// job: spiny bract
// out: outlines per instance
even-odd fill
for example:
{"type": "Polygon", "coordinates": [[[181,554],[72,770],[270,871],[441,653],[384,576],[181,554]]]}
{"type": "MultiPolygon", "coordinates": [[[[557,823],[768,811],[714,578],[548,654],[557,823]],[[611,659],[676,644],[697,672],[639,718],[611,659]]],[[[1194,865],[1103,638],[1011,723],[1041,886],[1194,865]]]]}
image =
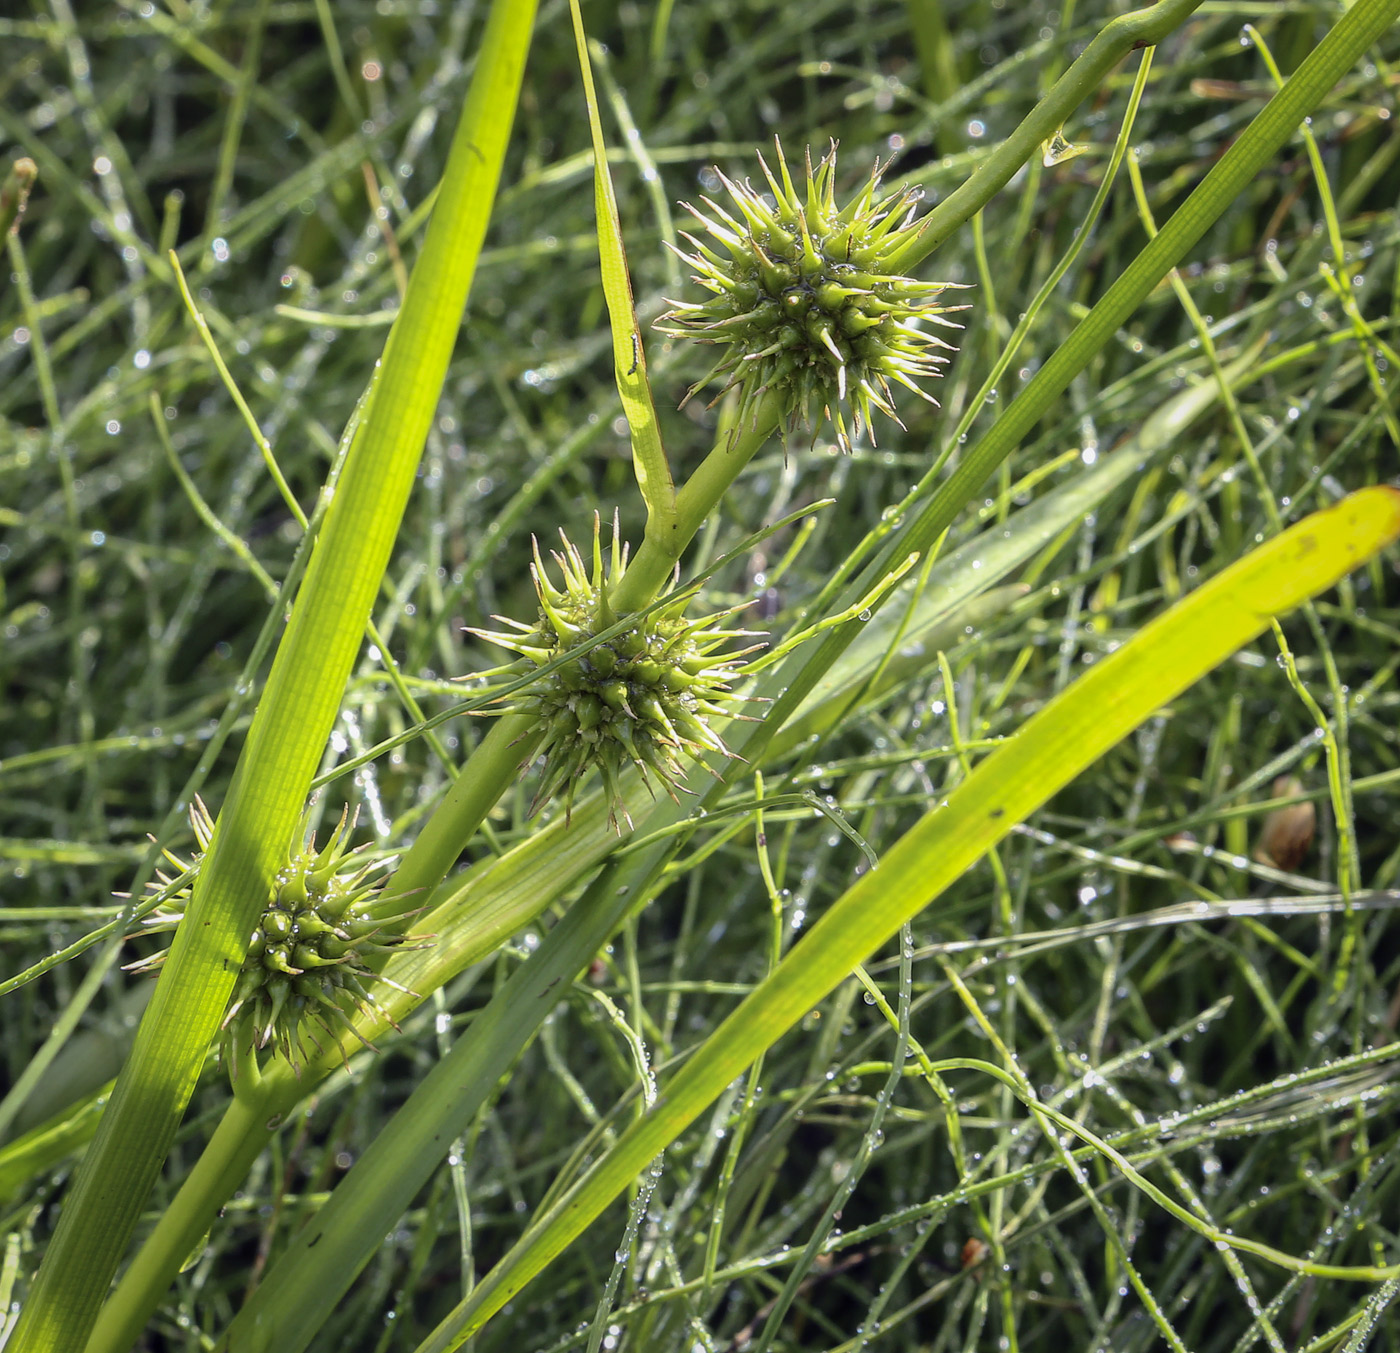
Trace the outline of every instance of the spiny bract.
{"type": "Polygon", "coordinates": [[[620,815],[631,826],[621,787],[622,772],[634,765],[650,790],[653,775],[672,796],[686,775],[681,758],[711,751],[731,755],[707,720],[728,713],[722,706],[745,651],[715,652],[730,638],[750,636],[749,631],[727,631],[716,627],[730,612],[687,620],[684,599],[620,618],[608,603],[608,590],[625,567],[626,551],[619,543],[615,518],[609,566],[605,568],[596,514],[591,568],[561,529],[562,551],[551,552],[564,579],[562,588],[550,581],[536,541],[531,571],[540,605],[538,623],[529,625],[500,616],[493,617],[518,633],[471,630],[479,636],[522,655],[523,661],[503,670],[506,675],[552,667],[515,696],[502,712],[528,714],[534,721],[528,737],[543,736],[539,748],[546,767],[531,812],[555,795],[563,798],[568,813],[578,781],[595,766],[603,781],[614,828],[620,815]],[[622,620],[629,622],[599,642],[594,642],[622,620]]]}
{"type": "Polygon", "coordinates": [[[883,167],[877,163],[864,189],[842,209],[835,202],[836,142],[814,170],[808,150],[803,191],[795,187],[781,148],[777,146],[778,179],[760,154],[759,159],[772,199],[715,171],[733,200],[737,215],[702,197],[713,217],[683,203],[723,253],[687,233],[694,253],[675,252],[695,269],[694,280],[713,294],[704,302],[676,302],[656,326],[669,334],[727,346],[726,354],[688,394],[687,400],[713,379],[727,377],[719,397],[737,385],[740,403],[736,431],[755,417],[758,403],[771,391],[779,395],[788,425],[809,424],[812,401],[833,426],[839,447],[847,452],[876,409],[897,422],[892,383],[936,403],[915,381],[936,375],[953,347],[921,328],[925,323],[960,328],[942,316],[960,307],[940,306],[936,298],[952,284],[924,282],[893,272],[902,251],[920,235],[923,225],[912,218],[922,191],[911,187],[877,198],[883,167]]]}
{"type": "MultiPolygon", "coordinates": [[[[316,1025],[334,1040],[347,1028],[365,1041],[353,1027],[352,1011],[379,1008],[367,986],[377,980],[398,987],[369,968],[367,958],[389,952],[406,941],[370,910],[391,858],[363,864],[347,847],[354,824],[346,809],[322,850],[301,826],[251,938],[223,1023],[225,1060],[232,1070],[246,1054],[273,1046],[299,1070],[306,1040],[321,1051],[316,1025]]],[[[171,892],[154,916],[152,929],[174,926],[187,903],[198,866],[213,836],[213,820],[198,798],[189,813],[199,849],[194,862],[185,862],[167,850],[165,857],[181,871],[180,879],[159,874],[157,887],[171,892]]],[[[159,967],[164,953],[130,966],[139,970],[159,967]]]]}

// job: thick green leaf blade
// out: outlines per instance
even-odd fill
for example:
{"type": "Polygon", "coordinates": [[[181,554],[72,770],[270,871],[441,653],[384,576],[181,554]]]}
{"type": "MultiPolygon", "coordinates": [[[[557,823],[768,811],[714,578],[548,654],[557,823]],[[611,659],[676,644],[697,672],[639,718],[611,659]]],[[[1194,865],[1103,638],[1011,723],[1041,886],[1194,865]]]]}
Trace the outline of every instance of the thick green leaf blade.
{"type": "Polygon", "coordinates": [[[495,193],[534,17],[530,0],[496,0],[425,244],[386,350],[371,404],[349,455],[262,697],[195,891],[127,1063],[82,1166],[9,1347],[30,1353],[81,1348],[180,1120],[221,1020],[253,926],[299,822],[309,784],[330,732],[396,535],[452,351],[495,193]]]}
{"type": "Polygon", "coordinates": [[[1271,620],[1327,588],[1400,535],[1400,490],[1380,486],[1360,491],[1267,542],[1173,607],[1060,695],[974,769],[943,804],[935,807],[829,910],[764,983],[739,1005],[662,1091],[653,1110],[630,1127],[603,1159],[528,1230],[511,1252],[420,1347],[423,1353],[442,1353],[458,1347],[561,1252],[724,1088],[870,954],[1034,810],[1158,709],[1268,627],[1271,620]]]}

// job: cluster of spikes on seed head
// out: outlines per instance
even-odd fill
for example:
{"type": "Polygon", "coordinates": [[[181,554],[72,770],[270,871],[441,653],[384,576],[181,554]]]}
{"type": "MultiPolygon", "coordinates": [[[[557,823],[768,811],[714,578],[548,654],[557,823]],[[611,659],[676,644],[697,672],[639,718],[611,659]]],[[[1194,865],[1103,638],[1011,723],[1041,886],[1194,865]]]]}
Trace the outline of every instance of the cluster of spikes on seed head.
{"type": "MultiPolygon", "coordinates": [[[[302,825],[258,921],[223,1021],[225,1061],[233,1069],[245,1052],[275,1048],[299,1071],[306,1041],[321,1052],[316,1028],[335,1040],[347,1028],[365,1042],[353,1025],[352,1012],[374,1009],[384,1013],[368,989],[376,981],[405,990],[371,969],[368,960],[402,946],[406,939],[373,914],[372,906],[391,858],[362,863],[360,850],[346,850],[355,824],[345,809],[324,848],[319,849],[302,825]]],[[[166,858],[181,871],[179,879],[158,873],[154,889],[169,891],[161,911],[153,913],[154,929],[174,926],[187,903],[195,874],[213,836],[213,822],[204,804],[197,798],[189,813],[200,852],[188,863],[166,850],[166,858]]],[[[130,967],[150,970],[163,963],[164,952],[130,967]]]]}
{"type": "Polygon", "coordinates": [[[684,598],[620,618],[611,607],[607,592],[625,568],[627,553],[619,541],[616,515],[609,559],[605,565],[596,513],[591,568],[561,529],[562,550],[551,551],[562,577],[562,587],[550,581],[536,541],[531,571],[541,610],[534,626],[496,615],[513,633],[474,629],[470,632],[522,656],[503,672],[511,675],[549,668],[511,699],[500,712],[530,715],[534,724],[525,737],[538,743],[546,767],[531,812],[557,795],[569,813],[577,783],[591,768],[599,770],[608,799],[610,822],[619,831],[619,815],[632,826],[621,788],[626,768],[634,767],[651,793],[653,777],[673,798],[686,774],[681,757],[713,752],[732,755],[708,719],[728,712],[722,707],[743,656],[754,649],[716,651],[733,638],[751,637],[752,632],[718,627],[731,611],[688,620],[684,598]]]}
{"type": "Polygon", "coordinates": [[[713,217],[684,204],[719,248],[686,233],[694,253],[675,252],[695,270],[695,280],[713,294],[703,302],[676,302],[658,325],[664,332],[726,347],[726,354],[687,395],[687,400],[716,377],[727,378],[720,395],[737,386],[740,404],[736,431],[755,418],[758,403],[771,391],[782,399],[786,425],[810,424],[813,404],[832,423],[839,448],[848,452],[876,409],[897,422],[892,385],[902,385],[932,403],[937,403],[915,382],[938,374],[952,347],[921,327],[927,323],[957,329],[944,315],[961,307],[940,306],[936,299],[951,284],[922,282],[893,271],[902,252],[923,230],[912,216],[922,191],[912,188],[877,197],[883,169],[877,162],[865,187],[842,209],[835,202],[836,142],[814,170],[809,149],[802,191],[795,185],[779,144],[776,157],[778,178],[759,156],[772,201],[747,182],[740,184],[718,175],[734,202],[734,213],[703,197],[713,217]]]}

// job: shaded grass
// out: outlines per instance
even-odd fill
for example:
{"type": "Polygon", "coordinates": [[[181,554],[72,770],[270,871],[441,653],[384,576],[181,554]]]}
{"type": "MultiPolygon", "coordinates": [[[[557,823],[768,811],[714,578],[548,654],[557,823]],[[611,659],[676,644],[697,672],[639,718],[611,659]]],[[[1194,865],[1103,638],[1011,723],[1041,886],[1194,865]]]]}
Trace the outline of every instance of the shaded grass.
{"type": "MultiPolygon", "coordinates": [[[[131,19],[81,25],[91,74],[80,78],[63,16],[12,24],[0,131],[41,166],[23,238],[55,373],[46,392],[10,288],[0,329],[6,701],[0,715],[0,838],[12,868],[12,971],[76,936],[84,922],[39,908],[108,905],[199,756],[266,610],[260,586],[199,524],[149,432],[148,396],[158,393],[178,455],[214,511],[278,578],[297,537],[183,315],[151,241],[170,230],[225,352],[307,506],[381,338],[323,316],[376,316],[396,304],[395,247],[412,255],[423,186],[435,181],[472,36],[462,17],[337,9],[347,99],[311,7],[249,6],[161,35],[131,19]],[[255,91],[230,122],[223,95],[262,26],[255,91]],[[395,246],[366,205],[363,161],[378,179],[395,246]]],[[[1287,1083],[1239,1112],[1225,1098],[1390,1041],[1396,958],[1384,910],[1289,916],[1286,898],[1335,895],[1342,848],[1313,717],[1262,643],[1199,686],[1072,788],[915,927],[909,1023],[932,1057],[989,1054],[932,951],[971,937],[999,940],[992,956],[946,955],[1027,1075],[1098,1131],[1186,1174],[1214,1219],[1328,1262],[1366,1263],[1394,1247],[1389,1084],[1336,1072],[1300,1095],[1287,1083]],[[1297,869],[1272,871],[1248,859],[1276,777],[1291,770],[1321,807],[1317,845],[1297,869]],[[1135,924],[1184,899],[1279,898],[1274,913],[1135,924]],[[1015,937],[1050,927],[1068,941],[1036,954],[1015,937]]],[[[1319,267],[1331,249],[1302,144],[1204,240],[1183,280],[1222,349],[1271,335],[1238,411],[1263,473],[1253,475],[1225,415],[1027,570],[1028,596],[951,652],[952,692],[930,671],[842,730],[800,774],[877,851],[960,776],[957,745],[1003,735],[1143,618],[1285,520],[1395,471],[1383,399],[1319,267]]],[[[584,532],[593,504],[620,502],[629,532],[640,529],[593,263],[590,176],[566,25],[556,10],[542,20],[503,202],[377,623],[405,671],[429,680],[492,661],[460,628],[495,610],[528,614],[527,533],[584,532]]],[[[589,16],[665,187],[654,192],[623,153],[613,168],[643,320],[674,287],[661,206],[706,189],[706,163],[747,173],[751,147],[779,130],[790,147],[839,136],[849,174],[902,137],[903,167],[935,194],[951,190],[1110,11],[1094,5],[1063,34],[979,3],[961,7],[952,57],[971,96],[942,120],[923,97],[903,11],[816,4],[796,13],[676,6],[656,62],[651,14],[589,16]]],[[[880,1320],[879,1347],[951,1347],[991,1338],[1146,1348],[1156,1337],[1098,1223],[1003,1088],[965,1072],[950,1078],[968,1157],[951,1159],[944,1107],[906,1075],[885,1097],[883,1137],[776,1346],[837,1347],[880,1320]],[[970,1236],[992,1245],[981,1266],[959,1271],[970,1236]]],[[[560,1166],[627,1119],[637,1076],[597,991],[611,995],[661,1065],[698,1040],[764,970],[773,916],[752,831],[743,825],[678,880],[565,1000],[455,1166],[441,1175],[323,1334],[323,1346],[409,1347],[510,1242],[560,1166]],[[453,1189],[472,1200],[469,1249],[453,1189]]],[[[756,1321],[869,1132],[888,1073],[892,1033],[852,986],[767,1058],[758,1100],[737,1099],[670,1157],[636,1235],[618,1315],[577,1334],[608,1276],[613,1240],[571,1253],[525,1312],[495,1322],[480,1343],[583,1344],[615,1322],[636,1347],[731,1338],[756,1321]],[[715,1173],[742,1125],[714,1281],[695,1292],[698,1241],[716,1217],[715,1173]]],[[[931,271],[978,287],[938,416],[916,408],[857,456],[765,454],[697,544],[695,567],[802,502],[838,495],[784,578],[759,583],[770,557],[718,582],[719,597],[795,612],[925,466],[1083,216],[1115,130],[1126,74],[1068,135],[1086,154],[1024,175],[931,271]]],[[[260,1266],[436,1054],[430,1011],[420,1013],[385,1058],[322,1092],[317,1113],[278,1144],[174,1295],[155,1337],[182,1348],[176,1313],[217,1331],[260,1266]]],[[[1286,630],[1304,681],[1334,722],[1345,691],[1356,886],[1392,889],[1395,875],[1394,578],[1379,566],[1286,630]]],[[[1017,503],[1021,478],[1063,457],[1034,493],[1062,482],[1133,430],[1174,389],[1208,371],[1197,332],[1164,286],[1009,464],[985,505],[993,522],[1017,503]]],[[[1136,137],[1151,210],[1162,220],[1269,90],[1233,12],[1205,14],[1159,53],[1136,137]]],[[[1354,76],[1315,120],[1363,315],[1385,336],[1397,290],[1394,152],[1372,110],[1393,105],[1383,68],[1354,76]]],[[[1191,1348],[1270,1339],[1239,1279],[1195,1237],[1150,1212],[1100,1163],[1086,1166],[1125,1248],[1191,1348]]],[[[853,839],[805,807],[769,812],[767,858],[787,940],[864,866],[853,839]]],[[[1144,242],[1125,181],[1009,374],[1022,382],[1144,242]]],[[[328,789],[325,808],[364,797],[377,830],[396,841],[444,782],[442,766],[418,740],[328,789]]],[[[1285,1346],[1303,1346],[1362,1310],[1365,1290],[1287,1280],[1244,1261],[1250,1288],[1285,1346]]],[[[78,979],[65,966],[7,998],[7,1071],[14,1080],[78,979]]],[[[336,758],[400,730],[408,722],[370,655],[351,689],[336,758]]],[[[653,346],[666,444],[687,469],[710,439],[673,406],[702,359],[653,346]]],[[[510,952],[450,988],[441,1013],[460,1023],[515,963],[510,952]]],[[[1329,17],[1296,5],[1264,31],[1287,67],[1329,17]]],[[[522,790],[474,854],[528,835],[522,790]]],[[[211,764],[203,792],[221,800],[228,754],[211,764]]],[[[465,719],[444,729],[449,754],[477,736],[465,719]]]]}

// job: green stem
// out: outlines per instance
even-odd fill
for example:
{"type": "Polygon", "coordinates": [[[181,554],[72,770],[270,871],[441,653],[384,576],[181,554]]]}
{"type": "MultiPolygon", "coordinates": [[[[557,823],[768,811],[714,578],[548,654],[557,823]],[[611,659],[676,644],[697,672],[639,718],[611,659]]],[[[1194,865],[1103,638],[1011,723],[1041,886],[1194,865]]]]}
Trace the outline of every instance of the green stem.
{"type": "Polygon", "coordinates": [[[757,406],[748,427],[732,436],[726,432],[677,495],[675,515],[661,527],[653,529],[650,520],[643,542],[609,598],[615,610],[621,614],[648,606],[665,585],[687,546],[736,478],[771,435],[781,419],[782,400],[771,392],[757,406]]]}
{"type": "Polygon", "coordinates": [[[402,860],[375,909],[377,914],[386,917],[419,911],[446,876],[486,816],[518,774],[521,764],[530,760],[541,736],[531,733],[532,717],[514,714],[499,717],[467,761],[442,803],[433,813],[402,860]]]}
{"type": "Polygon", "coordinates": [[[273,1112],[267,1079],[249,1093],[235,1096],[203,1152],[171,1202],[164,1208],[155,1234],[140,1249],[105,1306],[86,1346],[86,1353],[126,1353],[141,1337],[158,1296],[168,1288],[170,1282],[210,1227],[209,1198],[228,1199],[243,1180],[271,1136],[273,1112]]]}
{"type": "Polygon", "coordinates": [[[1161,0],[1156,4],[1121,16],[1108,23],[1013,133],[981,163],[968,180],[927,214],[921,234],[890,258],[889,270],[907,272],[930,255],[991,200],[1063,125],[1074,110],[1099,88],[1111,69],[1133,50],[1158,43],[1184,21],[1203,0],[1161,0]]]}

